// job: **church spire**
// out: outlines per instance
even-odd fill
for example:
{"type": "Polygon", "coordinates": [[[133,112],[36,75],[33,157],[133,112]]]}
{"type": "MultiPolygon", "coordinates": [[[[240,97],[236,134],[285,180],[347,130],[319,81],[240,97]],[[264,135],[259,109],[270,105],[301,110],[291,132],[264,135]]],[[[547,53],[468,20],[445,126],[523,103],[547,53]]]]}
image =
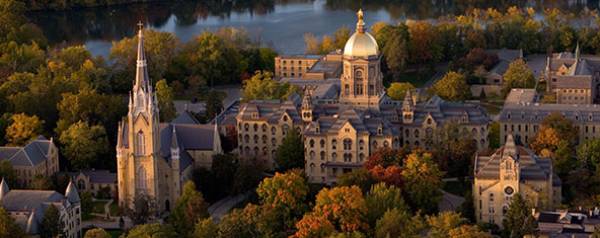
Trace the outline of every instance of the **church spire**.
{"type": "Polygon", "coordinates": [[[138,32],[138,40],[136,68],[136,76],[134,89],[142,88],[144,91],[148,91],[149,80],[147,68],[147,62],[144,50],[144,38],[143,29],[144,25],[141,21],[138,24],[139,29],[138,32]]]}
{"type": "Polygon", "coordinates": [[[576,61],[579,61],[580,57],[580,46],[578,41],[576,46],[575,53],[575,57],[576,61]]]}
{"type": "Polygon", "coordinates": [[[215,117],[215,118],[213,134],[213,154],[223,154],[223,151],[220,138],[220,134],[218,128],[218,116],[215,117]]]}

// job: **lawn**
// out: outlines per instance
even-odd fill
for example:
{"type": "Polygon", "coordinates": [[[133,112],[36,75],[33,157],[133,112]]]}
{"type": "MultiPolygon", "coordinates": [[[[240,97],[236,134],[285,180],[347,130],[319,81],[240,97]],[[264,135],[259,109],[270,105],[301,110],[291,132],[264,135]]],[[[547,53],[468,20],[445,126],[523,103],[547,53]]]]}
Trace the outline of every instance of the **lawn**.
{"type": "Polygon", "coordinates": [[[111,216],[120,216],[121,214],[121,210],[117,203],[116,202],[115,200],[109,207],[110,212],[111,216]]]}
{"type": "Polygon", "coordinates": [[[98,213],[103,214],[105,212],[104,207],[106,204],[106,202],[102,201],[93,201],[92,204],[92,213],[98,213]]]}

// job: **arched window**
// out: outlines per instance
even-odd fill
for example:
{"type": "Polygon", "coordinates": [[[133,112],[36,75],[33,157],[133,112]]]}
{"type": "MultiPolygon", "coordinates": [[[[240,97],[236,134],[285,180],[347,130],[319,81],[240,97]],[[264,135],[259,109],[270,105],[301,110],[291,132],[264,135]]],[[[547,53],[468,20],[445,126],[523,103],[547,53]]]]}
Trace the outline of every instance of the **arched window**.
{"type": "Polygon", "coordinates": [[[383,144],[385,148],[388,148],[389,146],[389,142],[388,141],[384,141],[384,144],[383,144]]]}
{"type": "Polygon", "coordinates": [[[310,172],[313,173],[314,171],[315,165],[316,164],[312,163],[310,165],[310,172]]]}
{"type": "Polygon", "coordinates": [[[78,183],[78,190],[80,190],[81,191],[86,189],[85,182],[82,178],[81,180],[80,180],[76,183],[78,183]]]}
{"type": "Polygon", "coordinates": [[[344,139],[343,143],[344,145],[344,150],[351,150],[352,148],[352,140],[350,139],[344,139]]]}
{"type": "Polygon", "coordinates": [[[143,191],[147,189],[147,175],[146,171],[144,167],[139,167],[137,172],[136,181],[136,186],[138,190],[143,191]]]}
{"type": "Polygon", "coordinates": [[[419,131],[420,130],[416,129],[414,131],[414,136],[415,138],[419,138],[419,131]]]}
{"type": "Polygon", "coordinates": [[[315,156],[315,152],[314,151],[310,151],[309,155],[311,160],[313,160],[315,156]]]}
{"type": "Polygon", "coordinates": [[[262,131],[265,132],[267,131],[267,126],[268,125],[264,124],[262,126],[262,131]]]}
{"type": "Polygon", "coordinates": [[[254,141],[254,143],[258,143],[259,138],[258,135],[254,135],[253,139],[254,141]]]}
{"type": "Polygon", "coordinates": [[[254,123],[253,128],[255,132],[258,131],[258,126],[259,125],[255,124],[254,123]]]}
{"type": "Polygon", "coordinates": [[[337,147],[337,140],[335,139],[333,139],[331,143],[332,143],[332,148],[334,151],[337,147]]]}
{"type": "Polygon", "coordinates": [[[249,124],[247,123],[245,123],[244,126],[245,131],[248,131],[249,127],[249,124]]]}
{"type": "Polygon", "coordinates": [[[274,135],[276,134],[276,129],[273,125],[273,127],[271,127],[271,134],[274,135]]]}
{"type": "Polygon", "coordinates": [[[144,133],[141,131],[140,130],[137,134],[136,139],[136,143],[135,154],[138,155],[144,155],[145,153],[145,142],[144,133]]]}
{"type": "Polygon", "coordinates": [[[325,159],[325,153],[326,152],[322,151],[320,153],[320,158],[323,162],[325,159]]]}
{"type": "Polygon", "coordinates": [[[359,162],[363,162],[365,156],[364,153],[360,153],[359,156],[359,162]]]}
{"type": "Polygon", "coordinates": [[[321,139],[320,142],[320,147],[323,148],[325,147],[325,140],[321,139]]]}
{"type": "Polygon", "coordinates": [[[332,161],[336,161],[337,157],[337,153],[333,152],[335,153],[332,153],[332,161]]]}
{"type": "Polygon", "coordinates": [[[312,139],[311,138],[309,142],[310,148],[314,148],[315,141],[312,139]]]}

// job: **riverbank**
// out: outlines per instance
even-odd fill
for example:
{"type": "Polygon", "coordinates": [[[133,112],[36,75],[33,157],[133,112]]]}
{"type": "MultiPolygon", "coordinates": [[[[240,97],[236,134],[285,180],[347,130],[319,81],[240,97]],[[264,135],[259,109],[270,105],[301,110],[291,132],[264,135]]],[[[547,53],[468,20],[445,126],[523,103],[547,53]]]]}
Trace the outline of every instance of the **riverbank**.
{"type": "Polygon", "coordinates": [[[62,2],[62,4],[57,1],[53,1],[48,3],[38,3],[34,0],[21,0],[25,5],[27,11],[32,12],[57,11],[74,10],[78,10],[90,8],[122,6],[136,4],[140,4],[162,2],[173,2],[168,0],[114,0],[108,1],[94,0],[82,2],[82,4],[69,4],[66,2],[62,2]]]}

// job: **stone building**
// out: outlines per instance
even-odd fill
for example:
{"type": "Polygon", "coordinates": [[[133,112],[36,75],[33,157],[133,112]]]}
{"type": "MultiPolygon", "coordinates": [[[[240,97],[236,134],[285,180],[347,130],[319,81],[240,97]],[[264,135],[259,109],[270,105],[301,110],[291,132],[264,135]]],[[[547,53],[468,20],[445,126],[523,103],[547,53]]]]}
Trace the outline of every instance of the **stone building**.
{"type": "Polygon", "coordinates": [[[538,96],[534,89],[512,89],[507,98],[504,106],[499,116],[500,130],[500,142],[505,143],[507,136],[512,135],[517,144],[528,145],[532,142],[539,129],[541,124],[545,117],[553,113],[559,113],[574,123],[574,126],[578,128],[579,141],[582,141],[594,138],[600,138],[600,106],[597,104],[551,104],[538,102],[538,96]]]}
{"type": "Polygon", "coordinates": [[[129,98],[129,111],[127,115],[119,124],[116,150],[117,154],[117,174],[119,205],[132,207],[135,199],[141,195],[149,197],[156,206],[156,210],[159,214],[165,211],[170,211],[172,205],[180,195],[183,183],[188,180],[194,167],[210,167],[212,162],[212,155],[222,153],[219,133],[216,125],[208,125],[172,123],[160,123],[157,97],[150,83],[147,70],[147,64],[144,49],[144,38],[142,28],[138,32],[137,65],[135,82],[129,98]]]}
{"type": "Polygon", "coordinates": [[[473,190],[475,213],[477,222],[492,223],[502,227],[502,221],[508,209],[512,198],[515,194],[519,194],[529,201],[537,208],[550,209],[560,204],[561,200],[561,180],[553,173],[552,160],[545,158],[541,158],[536,155],[530,150],[524,147],[516,145],[511,135],[509,135],[504,146],[498,149],[491,155],[476,155],[474,165],[474,179],[473,190]]]}
{"type": "Polygon", "coordinates": [[[78,191],[83,192],[88,192],[97,198],[116,198],[117,192],[117,174],[106,170],[95,170],[85,170],[77,172],[69,173],[69,175],[74,182],[77,186],[78,191]]]}
{"type": "Polygon", "coordinates": [[[36,176],[50,177],[59,171],[59,167],[58,150],[52,139],[47,139],[41,136],[22,147],[12,147],[8,146],[4,147],[0,147],[0,160],[6,160],[10,162],[17,176],[17,182],[20,187],[28,187],[36,176]]]}
{"type": "MultiPolygon", "coordinates": [[[[274,166],[275,152],[290,129],[295,128],[301,132],[304,138],[305,156],[305,170],[311,182],[331,184],[336,182],[337,176],[362,166],[367,157],[381,147],[398,148],[404,145],[418,147],[424,145],[426,132],[437,128],[451,122],[457,122],[462,130],[473,131],[478,144],[482,149],[487,146],[487,127],[489,119],[483,109],[475,105],[446,102],[436,96],[426,99],[409,96],[403,101],[395,101],[386,96],[380,66],[381,56],[376,40],[366,31],[362,11],[358,11],[357,30],[348,40],[341,55],[340,62],[341,73],[336,74],[335,68],[330,68],[323,79],[291,78],[282,78],[281,81],[290,83],[304,89],[304,96],[294,95],[285,100],[254,100],[240,105],[236,118],[238,134],[238,148],[241,156],[247,158],[259,158],[274,166]]],[[[223,115],[232,115],[227,110],[223,115]]],[[[229,121],[223,117],[222,122],[229,121]]]]}
{"type": "Polygon", "coordinates": [[[74,184],[70,182],[64,195],[55,191],[47,190],[19,190],[15,189],[11,190],[3,179],[0,185],[0,202],[2,206],[6,211],[25,232],[28,236],[35,237],[39,237],[42,222],[46,211],[52,205],[58,209],[60,219],[64,227],[65,238],[78,238],[83,237],[81,230],[81,209],[80,198],[77,190],[74,184]]]}
{"type": "Polygon", "coordinates": [[[324,56],[318,55],[289,55],[277,56],[275,59],[275,78],[288,78],[311,79],[313,80],[318,79],[322,80],[328,78],[337,78],[341,74],[342,58],[341,51],[334,51],[324,56]]]}
{"type": "Polygon", "coordinates": [[[573,54],[569,52],[557,53],[547,58],[546,67],[544,71],[544,78],[547,84],[547,92],[555,94],[557,103],[562,104],[587,104],[598,103],[600,100],[600,92],[599,88],[600,82],[600,58],[595,56],[581,56],[579,50],[579,44],[573,54]]]}

